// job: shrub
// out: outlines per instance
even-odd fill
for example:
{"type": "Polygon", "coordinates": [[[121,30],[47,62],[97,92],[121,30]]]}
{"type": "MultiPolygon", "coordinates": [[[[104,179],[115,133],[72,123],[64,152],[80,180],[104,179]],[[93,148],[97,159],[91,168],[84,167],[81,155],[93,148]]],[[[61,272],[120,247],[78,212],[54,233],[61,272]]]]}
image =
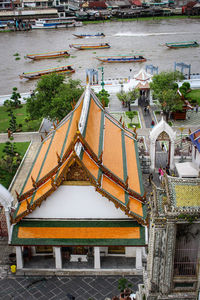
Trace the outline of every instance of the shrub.
{"type": "Polygon", "coordinates": [[[181,85],[185,87],[186,87],[187,90],[191,89],[190,88],[190,83],[189,82],[185,82],[181,85]]]}
{"type": "Polygon", "coordinates": [[[110,95],[105,89],[103,89],[98,93],[96,95],[103,105],[103,106],[107,107],[109,103],[109,99],[110,95]]]}

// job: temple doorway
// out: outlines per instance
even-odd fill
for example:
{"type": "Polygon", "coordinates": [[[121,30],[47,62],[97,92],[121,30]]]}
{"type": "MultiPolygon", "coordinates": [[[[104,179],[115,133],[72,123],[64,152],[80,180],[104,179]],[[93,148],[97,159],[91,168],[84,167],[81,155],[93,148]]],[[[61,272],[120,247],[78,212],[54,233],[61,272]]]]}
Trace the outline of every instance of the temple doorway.
{"type": "Polygon", "coordinates": [[[150,93],[149,94],[149,89],[144,89],[140,88],[140,95],[138,101],[138,105],[144,107],[149,105],[149,99],[150,101],[149,97],[150,93]]]}
{"type": "Polygon", "coordinates": [[[150,150],[151,170],[154,172],[155,168],[159,168],[160,166],[164,168],[168,165],[170,169],[174,169],[174,145],[176,137],[176,133],[166,122],[163,118],[162,118],[160,122],[154,126],[150,133],[149,137],[150,141],[150,150]]]}
{"type": "Polygon", "coordinates": [[[157,168],[161,168],[159,167],[165,168],[170,165],[170,151],[171,145],[170,141],[169,136],[166,132],[162,132],[158,137],[156,140],[155,151],[155,167],[157,168]]]}

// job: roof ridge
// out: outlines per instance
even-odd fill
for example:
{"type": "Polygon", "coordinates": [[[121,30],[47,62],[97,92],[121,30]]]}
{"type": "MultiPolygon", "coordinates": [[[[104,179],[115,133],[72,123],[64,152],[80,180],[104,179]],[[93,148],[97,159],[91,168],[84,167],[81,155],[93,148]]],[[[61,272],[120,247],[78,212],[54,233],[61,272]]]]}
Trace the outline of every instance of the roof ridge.
{"type": "MultiPolygon", "coordinates": [[[[87,84],[83,101],[83,104],[80,116],[78,123],[78,130],[82,136],[83,134],[84,130],[85,132],[85,127],[86,127],[89,110],[90,104],[90,94],[91,92],[89,84],[87,84]]],[[[82,146],[82,145],[79,141],[75,146],[75,151],[78,157],[80,157],[82,146]]]]}

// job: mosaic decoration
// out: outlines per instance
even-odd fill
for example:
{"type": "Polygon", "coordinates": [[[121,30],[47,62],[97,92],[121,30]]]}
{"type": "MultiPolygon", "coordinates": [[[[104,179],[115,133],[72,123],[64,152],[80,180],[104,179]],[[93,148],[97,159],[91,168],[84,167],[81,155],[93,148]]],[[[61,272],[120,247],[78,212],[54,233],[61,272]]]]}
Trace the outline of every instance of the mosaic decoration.
{"type": "Polygon", "coordinates": [[[200,209],[200,179],[185,179],[174,177],[168,177],[168,187],[172,206],[185,209],[192,208],[200,209]]]}

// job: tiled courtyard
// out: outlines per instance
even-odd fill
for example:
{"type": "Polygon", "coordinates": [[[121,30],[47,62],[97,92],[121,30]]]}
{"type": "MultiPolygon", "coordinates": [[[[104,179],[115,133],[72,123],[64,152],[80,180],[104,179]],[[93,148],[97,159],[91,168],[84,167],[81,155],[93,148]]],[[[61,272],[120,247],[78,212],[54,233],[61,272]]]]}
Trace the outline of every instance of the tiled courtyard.
{"type": "MultiPolygon", "coordinates": [[[[119,276],[80,276],[68,277],[70,276],[62,277],[30,277],[14,277],[8,277],[0,280],[0,300],[11,300],[9,299],[17,300],[30,300],[34,299],[41,300],[47,299],[50,300],[56,299],[60,300],[63,299],[70,300],[74,299],[79,300],[105,300],[106,298],[110,299],[115,295],[119,295],[118,284],[119,276]],[[74,296],[75,298],[69,297],[74,296]]],[[[142,276],[127,276],[126,278],[131,285],[132,285],[131,289],[135,292],[138,288],[138,284],[142,282],[142,276]]]]}

